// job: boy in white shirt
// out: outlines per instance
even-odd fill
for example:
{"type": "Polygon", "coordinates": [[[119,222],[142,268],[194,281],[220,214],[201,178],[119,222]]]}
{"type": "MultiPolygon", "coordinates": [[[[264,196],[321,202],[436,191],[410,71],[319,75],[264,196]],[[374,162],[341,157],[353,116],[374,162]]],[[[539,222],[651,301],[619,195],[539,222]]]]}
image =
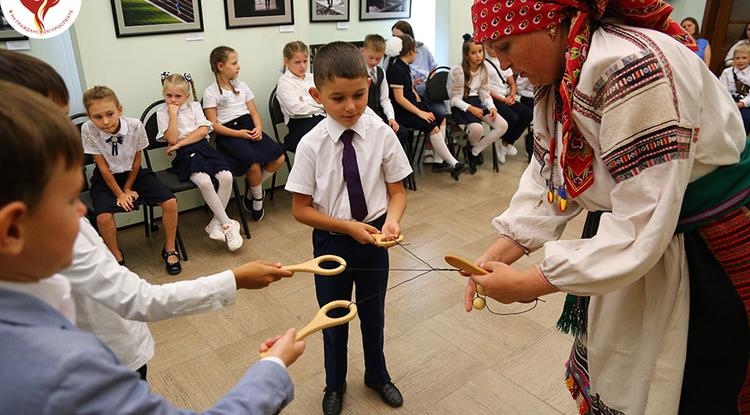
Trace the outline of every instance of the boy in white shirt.
{"type": "Polygon", "coordinates": [[[733,66],[725,69],[720,78],[721,83],[725,86],[734,99],[741,114],[746,134],[750,134],[750,43],[738,44],[734,49],[733,62],[733,66]]]}
{"type": "MultiPolygon", "coordinates": [[[[293,192],[293,215],[298,221],[314,228],[313,235],[314,255],[334,254],[344,258],[350,268],[375,269],[371,271],[346,270],[334,278],[316,275],[315,282],[317,299],[320,307],[334,300],[351,300],[352,289],[355,284],[363,340],[365,367],[365,384],[378,392],[385,403],[393,407],[401,407],[404,398],[393,384],[386,368],[383,345],[385,291],[387,286],[389,260],[387,251],[373,244],[373,234],[382,233],[386,240],[395,240],[400,234],[399,222],[406,208],[406,197],[402,181],[413,171],[392,129],[377,118],[366,114],[369,82],[367,68],[356,47],[346,42],[333,42],[320,49],[316,56],[314,71],[315,87],[310,92],[314,99],[324,107],[329,116],[305,135],[298,146],[294,165],[287,181],[286,190],[293,192]]],[[[324,415],[340,414],[346,385],[348,324],[323,330],[325,355],[326,387],[322,404],[324,415]]]]}

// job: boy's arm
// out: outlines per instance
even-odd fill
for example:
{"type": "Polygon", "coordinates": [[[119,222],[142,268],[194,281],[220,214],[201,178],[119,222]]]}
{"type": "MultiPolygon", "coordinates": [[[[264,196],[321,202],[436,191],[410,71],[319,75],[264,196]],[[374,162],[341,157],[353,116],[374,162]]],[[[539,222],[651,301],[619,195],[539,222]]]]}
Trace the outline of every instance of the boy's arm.
{"type": "Polygon", "coordinates": [[[324,214],[312,207],[312,196],[299,193],[293,193],[292,210],[293,215],[296,220],[311,227],[336,233],[347,234],[362,244],[372,243],[374,240],[370,234],[379,233],[378,229],[368,224],[360,222],[339,220],[324,214]]]}
{"type": "Polygon", "coordinates": [[[141,166],[141,151],[137,151],[134,157],[133,163],[131,169],[125,182],[123,191],[126,192],[131,191],[134,182],[140,170],[141,166]]]}
{"type": "Polygon", "coordinates": [[[99,154],[92,154],[93,157],[98,169],[100,172],[104,181],[107,185],[110,190],[112,191],[116,198],[120,197],[124,192],[116,181],[114,177],[109,168],[108,164],[103,156],[99,154]]]}

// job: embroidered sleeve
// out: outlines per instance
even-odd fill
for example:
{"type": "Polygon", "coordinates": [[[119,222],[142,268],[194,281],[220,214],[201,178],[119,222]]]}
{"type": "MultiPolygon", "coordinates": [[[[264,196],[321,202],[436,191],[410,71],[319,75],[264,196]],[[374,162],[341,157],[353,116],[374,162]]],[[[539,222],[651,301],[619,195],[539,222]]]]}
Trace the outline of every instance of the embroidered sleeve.
{"type": "MultiPolygon", "coordinates": [[[[589,125],[586,138],[593,145],[599,144],[601,152],[594,160],[600,172],[608,171],[612,179],[605,176],[596,180],[612,180],[611,191],[598,197],[610,199],[611,212],[602,214],[597,234],[594,238],[551,242],[545,245],[545,258],[539,267],[549,281],[563,291],[580,295],[600,295],[628,286],[643,276],[658,263],[673,237],[685,189],[690,180],[695,150],[691,147],[696,131],[681,120],[680,108],[687,106],[703,107],[705,95],[688,93],[687,88],[678,92],[671,68],[653,52],[645,52],[616,61],[596,82],[592,99],[574,110],[583,118],[580,123],[589,125]],[[678,99],[696,101],[678,103],[678,99]]],[[[687,74],[693,74],[696,68],[680,67],[687,74]]],[[[712,83],[704,87],[719,89],[719,85],[712,83]]]]}

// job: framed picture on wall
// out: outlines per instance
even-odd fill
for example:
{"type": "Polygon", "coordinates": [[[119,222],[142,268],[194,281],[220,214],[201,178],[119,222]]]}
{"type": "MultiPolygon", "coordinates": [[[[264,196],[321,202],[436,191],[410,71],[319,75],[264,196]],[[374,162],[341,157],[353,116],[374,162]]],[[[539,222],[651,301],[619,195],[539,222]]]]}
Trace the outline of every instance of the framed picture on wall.
{"type": "Polygon", "coordinates": [[[188,32],[200,32],[204,30],[202,17],[201,0],[111,0],[113,14],[117,38],[121,37],[188,32]]]}
{"type": "Polygon", "coordinates": [[[349,21],[349,0],[310,0],[310,22],[332,22],[349,21]]]}
{"type": "Polygon", "coordinates": [[[14,30],[11,25],[7,22],[1,9],[0,10],[0,41],[19,40],[24,40],[29,38],[14,30]]]}
{"type": "Polygon", "coordinates": [[[289,25],[294,24],[293,4],[292,0],[224,0],[226,27],[228,29],[259,26],[284,25],[289,25]]]}
{"type": "Polygon", "coordinates": [[[411,0],[360,0],[360,20],[375,20],[398,19],[406,19],[410,17],[411,13],[411,0]]]}

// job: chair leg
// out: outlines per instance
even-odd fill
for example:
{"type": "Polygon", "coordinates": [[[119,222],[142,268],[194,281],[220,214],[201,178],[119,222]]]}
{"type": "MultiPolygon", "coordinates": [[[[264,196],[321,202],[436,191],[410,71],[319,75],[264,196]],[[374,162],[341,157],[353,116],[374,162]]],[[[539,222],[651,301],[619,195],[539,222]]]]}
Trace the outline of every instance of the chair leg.
{"type": "Polygon", "coordinates": [[[496,142],[492,142],[492,155],[493,169],[495,172],[499,172],[499,161],[497,156],[496,147],[496,142]]]}
{"type": "Polygon", "coordinates": [[[150,206],[144,205],[143,207],[142,205],[143,213],[143,217],[145,234],[146,238],[150,237],[150,234],[151,220],[149,216],[149,212],[150,206]]]}
{"type": "Polygon", "coordinates": [[[176,231],[176,247],[180,253],[181,259],[185,261],[188,261],[188,255],[178,227],[176,231]]]}
{"type": "Polygon", "coordinates": [[[273,200],[274,196],[274,192],[276,180],[276,172],[274,172],[274,173],[272,176],[272,182],[271,187],[269,190],[269,200],[273,200]]]}
{"type": "Polygon", "coordinates": [[[233,191],[235,198],[240,217],[240,220],[247,238],[247,239],[251,239],[251,235],[249,229],[245,216],[242,205],[240,192],[235,179],[232,180],[233,191]]]}

